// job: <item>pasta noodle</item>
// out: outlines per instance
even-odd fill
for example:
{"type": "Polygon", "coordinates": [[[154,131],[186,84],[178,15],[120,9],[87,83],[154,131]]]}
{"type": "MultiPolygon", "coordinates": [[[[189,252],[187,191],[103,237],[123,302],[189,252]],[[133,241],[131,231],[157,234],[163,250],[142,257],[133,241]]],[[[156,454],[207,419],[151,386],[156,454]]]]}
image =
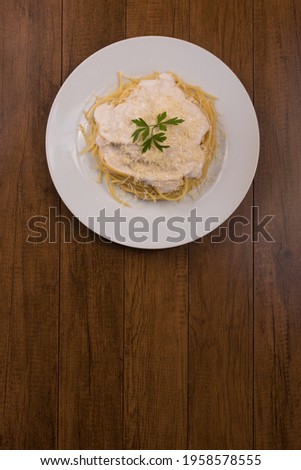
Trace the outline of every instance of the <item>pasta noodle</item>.
{"type": "Polygon", "coordinates": [[[155,72],[150,75],[142,78],[129,78],[118,72],[119,84],[117,89],[109,95],[102,97],[97,97],[94,103],[85,114],[88,123],[87,130],[80,124],[80,129],[85,139],[87,147],[81,153],[91,152],[96,159],[99,170],[99,181],[105,180],[108,189],[112,196],[119,202],[124,205],[129,205],[116,193],[116,189],[120,189],[137,197],[144,200],[156,201],[161,200],[174,201],[178,201],[182,199],[194,188],[200,185],[207,173],[211,161],[215,153],[217,145],[217,115],[214,104],[216,98],[201,89],[200,87],[191,85],[185,82],[173,72],[169,72],[175,80],[177,85],[200,109],[207,119],[210,127],[203,140],[200,144],[205,149],[205,161],[200,178],[184,178],[181,186],[175,191],[168,193],[162,193],[156,188],[136,179],[132,176],[121,172],[110,166],[105,160],[101,150],[97,144],[96,140],[98,133],[98,126],[94,118],[94,112],[97,107],[104,103],[109,103],[115,105],[119,104],[125,101],[135,89],[141,80],[155,79],[159,76],[159,72],[155,72]]]}

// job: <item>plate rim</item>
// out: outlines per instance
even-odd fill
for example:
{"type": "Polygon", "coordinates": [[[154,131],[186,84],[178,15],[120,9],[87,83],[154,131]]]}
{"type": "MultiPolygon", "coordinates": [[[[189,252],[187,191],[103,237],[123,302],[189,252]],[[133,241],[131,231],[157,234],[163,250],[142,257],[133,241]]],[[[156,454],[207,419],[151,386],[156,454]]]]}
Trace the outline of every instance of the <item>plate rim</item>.
{"type": "Polygon", "coordinates": [[[217,228],[235,212],[246,196],[253,182],[257,170],[260,152],[260,131],[256,111],[252,100],[243,83],[230,67],[217,56],[210,51],[192,42],[168,36],[154,35],[146,35],[123,39],[111,43],[96,51],[87,57],[75,67],[73,71],[68,75],[60,87],[52,103],[49,113],[46,126],[45,141],[46,158],[49,172],[53,183],[60,198],[74,217],[75,217],[90,230],[100,237],[105,238],[110,243],[115,243],[133,248],[144,249],[164,249],[175,248],[195,241],[207,235],[217,228]],[[69,81],[71,81],[74,75],[91,60],[101,52],[117,46],[121,44],[133,42],[142,40],[169,41],[177,43],[183,43],[187,46],[200,50],[211,57],[214,61],[218,61],[239,84],[245,93],[249,103],[249,108],[253,115],[253,122],[256,138],[256,142],[254,142],[254,152],[252,176],[247,186],[244,190],[244,195],[234,207],[228,209],[214,227],[202,235],[193,238],[189,233],[189,239],[184,239],[179,242],[175,242],[171,245],[167,244],[163,245],[159,244],[157,245],[150,242],[150,246],[131,241],[122,242],[117,240],[113,237],[111,239],[107,238],[106,234],[102,234],[92,228],[71,209],[69,202],[65,202],[65,198],[62,197],[60,189],[57,184],[56,177],[50,162],[50,134],[53,115],[55,108],[69,81]]]}

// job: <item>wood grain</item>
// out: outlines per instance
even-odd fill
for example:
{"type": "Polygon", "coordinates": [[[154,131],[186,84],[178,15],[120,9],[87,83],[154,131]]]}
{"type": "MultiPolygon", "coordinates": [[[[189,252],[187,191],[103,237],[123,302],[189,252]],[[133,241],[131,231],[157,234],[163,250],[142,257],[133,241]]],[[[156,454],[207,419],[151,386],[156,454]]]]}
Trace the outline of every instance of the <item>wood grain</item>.
{"type": "Polygon", "coordinates": [[[147,1],[131,0],[127,0],[127,29],[126,31],[127,37],[154,35],[175,37],[182,39],[189,40],[189,27],[190,5],[188,0],[165,0],[163,3],[162,0],[151,0],[147,1]]]}
{"type": "MultiPolygon", "coordinates": [[[[181,247],[176,249],[156,252],[141,251],[127,249],[125,255],[125,289],[124,384],[124,445],[126,449],[179,449],[187,447],[187,321],[188,317],[187,302],[188,298],[187,247],[181,247]]],[[[155,0],[144,2],[128,0],[127,5],[127,37],[139,35],[174,35],[185,39],[189,39],[189,1],[168,1],[162,2],[155,0]]]]}
{"type": "MultiPolygon", "coordinates": [[[[252,245],[250,241],[240,244],[227,240],[221,243],[212,243],[209,235],[204,239],[202,244],[191,243],[190,247],[189,270],[189,449],[238,449],[253,448],[253,362],[252,353],[253,337],[252,324],[253,320],[252,301],[252,245]]],[[[191,41],[211,51],[227,63],[241,79],[251,94],[253,89],[253,43],[252,22],[253,14],[252,1],[203,1],[191,0],[191,41]]],[[[253,191],[249,192],[235,214],[250,218],[253,191]]]]}
{"type": "Polygon", "coordinates": [[[261,239],[255,246],[255,436],[255,448],[274,449],[301,449],[301,316],[301,256],[300,233],[301,220],[300,213],[301,185],[300,179],[301,119],[300,115],[301,103],[300,91],[301,87],[300,61],[301,21],[301,5],[299,1],[276,1],[262,2],[255,0],[255,27],[258,33],[255,37],[255,104],[258,114],[262,138],[259,166],[255,181],[255,204],[259,206],[261,216],[274,213],[275,217],[268,227],[276,242],[268,243],[261,239]]]}
{"type": "Polygon", "coordinates": [[[39,243],[28,243],[26,239],[31,233],[27,227],[28,220],[36,214],[48,218],[48,207],[58,205],[58,196],[52,185],[46,163],[44,147],[45,129],[50,106],[60,84],[60,1],[50,0],[41,8],[36,1],[1,1],[2,27],[1,79],[2,83],[1,132],[1,274],[0,329],[1,333],[0,352],[0,449],[50,449],[56,447],[57,413],[57,330],[59,293],[58,288],[58,276],[59,254],[57,244],[39,243]]]}
{"type": "MultiPolygon", "coordinates": [[[[70,244],[61,243],[60,312],[60,350],[59,447],[63,449],[109,449],[122,448],[123,397],[122,390],[123,382],[122,371],[123,349],[123,275],[124,249],[118,245],[102,243],[99,239],[93,242],[81,244],[74,241],[70,244]]],[[[67,76],[78,63],[97,50],[124,37],[125,13],[124,2],[120,1],[64,0],[63,19],[63,79],[67,76]]],[[[76,223],[74,235],[78,236],[79,229],[86,231],[76,223]]],[[[61,212],[66,216],[71,217],[70,213],[64,206],[61,212]]]]}
{"type": "Polygon", "coordinates": [[[124,394],[125,406],[124,427],[126,449],[143,449],[152,448],[159,449],[186,448],[187,406],[187,258],[185,249],[173,249],[165,252],[147,252],[133,251],[126,256],[125,325],[125,390],[124,394]]]}
{"type": "MultiPolygon", "coordinates": [[[[0,449],[177,449],[248,449],[301,449],[301,284],[300,209],[301,87],[300,58],[301,5],[299,0],[201,0],[49,0],[43,3],[33,0],[1,0],[2,23],[1,88],[1,214],[0,385],[0,449]],[[217,55],[233,69],[254,99],[261,131],[261,153],[254,188],[254,200],[261,218],[268,214],[276,215],[267,228],[276,241],[236,244],[229,240],[216,244],[207,236],[202,243],[161,251],[136,250],[102,242],[89,233],[86,243],[64,243],[71,214],[59,200],[47,168],[44,146],[46,123],[51,104],[61,83],[80,62],[101,47],[124,38],[140,35],[163,35],[189,39],[217,55]],[[47,220],[51,206],[64,217],[59,225],[59,242],[28,243],[28,219],[37,215],[40,221],[47,220]]],[[[253,200],[252,188],[235,214],[249,217],[253,200]]],[[[87,232],[77,221],[73,221],[74,238],[87,232]]]]}

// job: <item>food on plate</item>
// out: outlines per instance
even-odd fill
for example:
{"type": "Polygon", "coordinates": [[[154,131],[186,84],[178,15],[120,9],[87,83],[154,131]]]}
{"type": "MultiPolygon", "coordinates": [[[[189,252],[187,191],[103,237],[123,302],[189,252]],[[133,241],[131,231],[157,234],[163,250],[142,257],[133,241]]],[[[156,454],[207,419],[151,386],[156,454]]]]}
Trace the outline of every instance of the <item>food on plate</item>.
{"type": "Polygon", "coordinates": [[[148,76],[140,78],[127,78],[119,73],[119,87],[111,94],[101,97],[97,97],[94,103],[86,113],[87,126],[80,125],[87,144],[84,152],[92,152],[98,163],[101,181],[105,180],[109,190],[115,199],[124,204],[122,190],[133,194],[140,199],[156,201],[161,200],[173,201],[182,199],[195,187],[199,185],[206,175],[210,163],[216,151],[217,115],[215,108],[215,98],[205,92],[199,87],[188,84],[172,72],[164,73],[155,72],[148,76]]]}

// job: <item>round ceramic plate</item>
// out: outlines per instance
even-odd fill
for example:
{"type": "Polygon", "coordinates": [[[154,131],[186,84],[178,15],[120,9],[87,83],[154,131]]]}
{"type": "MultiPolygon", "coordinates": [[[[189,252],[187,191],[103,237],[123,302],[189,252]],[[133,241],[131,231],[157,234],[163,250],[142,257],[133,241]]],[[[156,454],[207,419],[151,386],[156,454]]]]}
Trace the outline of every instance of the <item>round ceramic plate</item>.
{"type": "Polygon", "coordinates": [[[130,39],[115,43],[98,51],[81,63],[66,80],[56,97],[49,116],[46,135],[46,150],[49,169],[58,193],[73,215],[94,232],[107,240],[139,248],[155,249],[173,247],[190,242],[209,233],[226,220],[242,201],[250,186],[256,170],[259,152],[259,135],[257,119],[252,103],[243,85],[232,71],[218,58],[204,49],[185,41],[166,37],[150,36],[130,39]],[[97,182],[97,169],[92,157],[80,154],[84,144],[79,128],[80,123],[85,124],[84,112],[93,102],[96,95],[105,95],[117,85],[117,73],[121,70],[126,76],[137,77],[148,75],[154,71],[165,72],[171,70],[187,82],[198,86],[217,97],[216,106],[219,116],[219,150],[201,189],[179,202],[153,202],[131,199],[129,208],[120,204],[111,195],[104,184],[97,182]]]}

